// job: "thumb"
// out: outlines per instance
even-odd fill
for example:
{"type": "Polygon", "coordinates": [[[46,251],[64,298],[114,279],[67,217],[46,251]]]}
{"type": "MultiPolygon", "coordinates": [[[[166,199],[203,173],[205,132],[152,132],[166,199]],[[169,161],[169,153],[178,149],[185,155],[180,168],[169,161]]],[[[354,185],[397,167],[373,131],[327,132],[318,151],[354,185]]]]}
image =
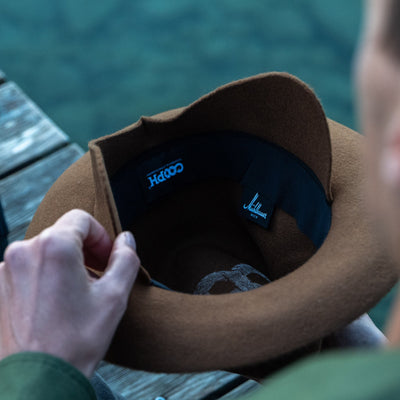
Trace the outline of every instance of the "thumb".
{"type": "Polygon", "coordinates": [[[102,286],[102,291],[111,295],[120,294],[126,301],[128,298],[133,285],[136,279],[140,264],[139,258],[136,252],[136,243],[133,235],[129,232],[122,232],[115,240],[110,255],[107,267],[104,274],[96,283],[100,286],[102,286]]]}

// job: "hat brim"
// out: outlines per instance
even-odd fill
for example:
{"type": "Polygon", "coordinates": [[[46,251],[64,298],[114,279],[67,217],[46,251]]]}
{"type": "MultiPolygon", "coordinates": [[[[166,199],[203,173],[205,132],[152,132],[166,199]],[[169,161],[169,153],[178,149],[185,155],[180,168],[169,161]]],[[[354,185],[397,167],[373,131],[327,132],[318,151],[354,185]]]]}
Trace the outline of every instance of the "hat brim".
{"type": "MultiPolygon", "coordinates": [[[[195,371],[237,368],[265,361],[291,351],[321,338],[348,323],[371,308],[395,284],[396,276],[393,266],[386,257],[374,232],[364,199],[365,170],[362,157],[363,137],[341,125],[325,118],[316,99],[312,96],[315,110],[306,114],[318,128],[309,129],[315,137],[302,142],[300,137],[288,137],[284,140],[279,136],[278,143],[301,158],[315,171],[332,203],[331,228],[323,244],[307,262],[289,274],[263,287],[243,293],[197,296],[165,290],[149,285],[149,277],[144,270],[140,273],[131,295],[127,311],[115,336],[108,356],[111,361],[139,369],[168,372],[195,371]],[[310,151],[310,143],[319,144],[318,150],[310,151]],[[318,135],[325,128],[326,135],[318,135]]],[[[81,208],[98,218],[113,236],[121,229],[111,191],[104,176],[104,159],[116,149],[111,146],[100,146],[101,139],[91,150],[65,172],[48,193],[39,208],[28,230],[27,237],[31,237],[53,223],[60,216],[72,208],[81,208]],[[103,187],[100,191],[95,183],[103,180],[103,187]]],[[[155,121],[170,120],[182,115],[189,120],[194,106],[158,117],[155,121]]],[[[262,89],[265,75],[251,79],[246,90],[261,91],[256,97],[266,97],[262,89]]],[[[287,75],[274,74],[266,77],[268,89],[287,80],[287,75]]],[[[205,98],[206,108],[220,106],[218,94],[214,93],[205,98]]],[[[116,134],[127,139],[131,132],[139,131],[142,121],[116,134]]],[[[294,79],[296,90],[302,90],[307,98],[313,92],[294,79]]],[[[141,141],[146,147],[159,143],[161,139],[156,136],[148,141],[141,141]]],[[[227,88],[237,90],[243,95],[243,84],[234,84],[227,88]]],[[[303,121],[305,127],[311,124],[301,113],[297,121],[303,121]]],[[[287,96],[294,87],[283,84],[286,91],[281,96],[287,96]]],[[[118,169],[118,160],[108,171],[118,169]]],[[[211,118],[210,124],[214,126],[218,123],[211,118]]]]}

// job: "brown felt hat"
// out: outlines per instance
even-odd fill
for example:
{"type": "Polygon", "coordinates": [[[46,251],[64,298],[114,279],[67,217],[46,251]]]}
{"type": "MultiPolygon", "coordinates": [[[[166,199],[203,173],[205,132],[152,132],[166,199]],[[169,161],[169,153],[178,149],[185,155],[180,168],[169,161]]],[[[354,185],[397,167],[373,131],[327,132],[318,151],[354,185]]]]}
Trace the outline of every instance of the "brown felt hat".
{"type": "Polygon", "coordinates": [[[310,88],[293,76],[281,73],[269,73],[234,82],[218,89],[186,107],[142,119],[119,132],[93,141],[89,145],[90,151],[65,172],[46,195],[29,228],[27,236],[31,237],[50,225],[61,215],[72,208],[82,208],[98,219],[113,237],[122,230],[130,230],[134,233],[143,268],[132,292],[128,309],[114,339],[108,356],[112,361],[140,369],[171,372],[242,368],[254,377],[263,374],[249,367],[271,360],[279,364],[277,357],[308,346],[317,349],[320,339],[351,321],[372,307],[394,284],[396,275],[375,236],[363,201],[364,169],[362,162],[363,137],[349,129],[325,117],[322,107],[310,88]]]}

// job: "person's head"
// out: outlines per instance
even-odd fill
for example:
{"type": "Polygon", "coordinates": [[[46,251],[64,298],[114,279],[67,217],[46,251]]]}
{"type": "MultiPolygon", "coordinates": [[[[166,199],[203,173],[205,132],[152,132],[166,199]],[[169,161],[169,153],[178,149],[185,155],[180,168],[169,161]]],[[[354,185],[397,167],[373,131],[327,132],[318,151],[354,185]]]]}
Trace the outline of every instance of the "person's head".
{"type": "Polygon", "coordinates": [[[366,4],[366,15],[364,29],[355,68],[360,121],[362,130],[367,137],[367,160],[369,176],[369,197],[372,210],[376,216],[378,224],[397,261],[400,266],[400,22],[400,0],[368,0],[366,4]]]}

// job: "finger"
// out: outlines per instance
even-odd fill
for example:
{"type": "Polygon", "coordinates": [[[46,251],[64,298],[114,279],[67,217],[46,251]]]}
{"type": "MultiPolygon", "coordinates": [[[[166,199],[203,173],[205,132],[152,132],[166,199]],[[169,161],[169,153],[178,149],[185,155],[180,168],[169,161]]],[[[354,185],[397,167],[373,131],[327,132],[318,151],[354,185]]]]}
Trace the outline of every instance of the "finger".
{"type": "Polygon", "coordinates": [[[32,238],[31,240],[21,241],[16,241],[10,244],[6,249],[4,255],[4,262],[2,262],[0,271],[4,274],[3,277],[8,283],[8,287],[18,288],[23,291],[20,293],[25,293],[27,289],[26,285],[32,278],[32,273],[36,270],[38,265],[34,246],[32,246],[32,238]]]}
{"type": "Polygon", "coordinates": [[[29,241],[16,241],[8,245],[4,253],[4,264],[9,268],[18,269],[22,269],[26,267],[28,263],[27,262],[26,249],[29,241]]]}
{"type": "Polygon", "coordinates": [[[103,269],[106,267],[112,247],[112,241],[104,228],[96,219],[86,212],[82,210],[75,209],[68,212],[58,219],[53,227],[71,231],[71,234],[75,236],[83,250],[86,265],[95,269],[103,269]]]}
{"type": "Polygon", "coordinates": [[[101,291],[117,298],[122,304],[126,304],[131,290],[136,278],[140,265],[140,261],[136,252],[136,244],[133,235],[129,232],[123,232],[115,240],[110,256],[109,262],[104,275],[99,280],[94,283],[101,287],[101,291]]]}

